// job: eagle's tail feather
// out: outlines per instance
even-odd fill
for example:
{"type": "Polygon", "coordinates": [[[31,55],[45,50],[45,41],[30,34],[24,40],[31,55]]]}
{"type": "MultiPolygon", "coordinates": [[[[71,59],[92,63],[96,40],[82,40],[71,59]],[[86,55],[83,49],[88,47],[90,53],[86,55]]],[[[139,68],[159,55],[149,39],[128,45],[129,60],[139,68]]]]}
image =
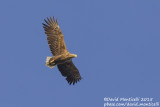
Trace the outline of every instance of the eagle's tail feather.
{"type": "Polygon", "coordinates": [[[53,57],[49,57],[49,55],[46,59],[46,66],[48,66],[50,68],[54,68],[55,67],[55,63],[51,63],[53,64],[49,63],[49,60],[53,57]]]}

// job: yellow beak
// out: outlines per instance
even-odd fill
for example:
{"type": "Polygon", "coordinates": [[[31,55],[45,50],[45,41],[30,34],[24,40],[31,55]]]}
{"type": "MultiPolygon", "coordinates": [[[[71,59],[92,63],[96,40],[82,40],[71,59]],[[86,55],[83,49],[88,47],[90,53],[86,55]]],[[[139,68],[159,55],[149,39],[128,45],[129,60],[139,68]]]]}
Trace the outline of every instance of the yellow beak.
{"type": "Polygon", "coordinates": [[[77,57],[77,55],[74,55],[74,57],[77,57]]]}

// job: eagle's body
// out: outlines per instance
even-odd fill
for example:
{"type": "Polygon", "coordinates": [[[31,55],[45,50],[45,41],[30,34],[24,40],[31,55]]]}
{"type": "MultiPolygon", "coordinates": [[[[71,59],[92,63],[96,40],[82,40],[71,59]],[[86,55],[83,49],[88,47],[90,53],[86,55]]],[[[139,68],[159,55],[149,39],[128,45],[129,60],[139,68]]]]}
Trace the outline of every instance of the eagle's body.
{"type": "Polygon", "coordinates": [[[80,74],[78,70],[75,66],[72,61],[72,57],[73,58],[78,56],[74,54],[70,54],[70,53],[67,49],[65,44],[63,35],[61,31],[57,22],[58,21],[54,19],[54,16],[52,20],[51,16],[50,19],[48,17],[46,21],[45,19],[46,24],[42,24],[45,26],[43,26],[46,34],[47,34],[47,38],[50,49],[54,57],[47,57],[46,61],[46,65],[51,68],[52,68],[57,65],[59,70],[63,76],[65,76],[67,81],[68,81],[69,85],[70,84],[74,83],[73,84],[80,80],[81,80],[81,78],[80,74]]]}
{"type": "Polygon", "coordinates": [[[64,62],[71,61],[71,58],[73,58],[77,56],[75,54],[71,54],[68,52],[65,53],[60,55],[58,55],[54,57],[48,57],[48,60],[46,61],[46,65],[51,68],[52,68],[56,65],[63,64],[64,62]]]}

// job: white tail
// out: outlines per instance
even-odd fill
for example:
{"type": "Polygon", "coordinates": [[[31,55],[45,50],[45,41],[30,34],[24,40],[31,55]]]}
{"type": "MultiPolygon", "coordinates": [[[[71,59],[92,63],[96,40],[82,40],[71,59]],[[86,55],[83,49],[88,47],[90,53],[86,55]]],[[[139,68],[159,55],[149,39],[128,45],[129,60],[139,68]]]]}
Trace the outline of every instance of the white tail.
{"type": "Polygon", "coordinates": [[[50,68],[54,68],[54,66],[52,65],[50,65],[49,60],[53,57],[48,56],[46,59],[46,66],[48,66],[50,68]]]}

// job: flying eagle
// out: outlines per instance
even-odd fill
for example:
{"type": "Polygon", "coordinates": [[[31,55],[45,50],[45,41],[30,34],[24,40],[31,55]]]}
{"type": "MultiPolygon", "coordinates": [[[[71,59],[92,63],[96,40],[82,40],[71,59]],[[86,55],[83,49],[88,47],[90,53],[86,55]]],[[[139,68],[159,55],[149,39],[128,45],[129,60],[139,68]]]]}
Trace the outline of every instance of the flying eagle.
{"type": "Polygon", "coordinates": [[[73,83],[73,85],[79,81],[80,79],[81,81],[81,77],[79,72],[75,65],[73,64],[72,59],[73,58],[78,56],[75,54],[71,54],[67,49],[65,44],[64,37],[62,33],[58,24],[57,19],[55,20],[54,16],[52,20],[51,16],[49,19],[48,17],[46,21],[45,19],[43,20],[47,23],[46,24],[42,23],[45,31],[45,33],[47,36],[48,43],[52,54],[53,54],[54,57],[47,57],[46,61],[46,65],[51,68],[55,67],[57,65],[59,70],[64,77],[66,77],[66,79],[70,85],[73,83]]]}

